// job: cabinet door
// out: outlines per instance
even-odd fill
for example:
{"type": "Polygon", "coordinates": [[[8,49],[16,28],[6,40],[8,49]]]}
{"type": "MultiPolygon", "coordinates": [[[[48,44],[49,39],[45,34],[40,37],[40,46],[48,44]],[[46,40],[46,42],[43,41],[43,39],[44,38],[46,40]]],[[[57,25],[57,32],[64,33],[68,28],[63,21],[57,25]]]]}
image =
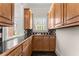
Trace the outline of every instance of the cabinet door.
{"type": "Polygon", "coordinates": [[[18,56],[22,54],[22,45],[21,45],[16,48],[10,53],[9,54],[8,56],[18,56]]]}
{"type": "Polygon", "coordinates": [[[32,11],[30,11],[30,29],[32,29],[32,11]]]}
{"type": "Polygon", "coordinates": [[[48,16],[48,29],[52,28],[51,27],[50,18],[51,18],[50,13],[49,11],[48,16]]]}
{"type": "Polygon", "coordinates": [[[27,45],[23,50],[22,54],[23,52],[23,56],[29,56],[29,45],[27,45]]]}
{"type": "Polygon", "coordinates": [[[13,20],[11,19],[12,11],[12,4],[7,3],[3,3],[2,5],[2,9],[3,11],[2,16],[3,16],[9,19],[9,20],[13,20]]]}
{"type": "Polygon", "coordinates": [[[30,43],[29,46],[29,56],[31,56],[32,52],[32,43],[30,43]]]}
{"type": "Polygon", "coordinates": [[[26,29],[30,29],[30,13],[29,9],[24,9],[24,28],[26,29]]]}
{"type": "Polygon", "coordinates": [[[50,35],[49,42],[49,51],[54,51],[55,49],[55,43],[56,45],[55,37],[51,36],[50,35]]]}
{"type": "Polygon", "coordinates": [[[69,25],[73,24],[74,25],[79,25],[79,3],[67,3],[69,4],[64,4],[64,16],[65,20],[64,18],[64,23],[69,25]]]}
{"type": "Polygon", "coordinates": [[[33,39],[33,51],[41,51],[42,47],[41,44],[42,46],[41,37],[39,36],[34,36],[33,39]]]}
{"type": "Polygon", "coordinates": [[[48,12],[48,29],[53,29],[54,27],[54,14],[52,10],[49,14],[48,12]]]}
{"type": "Polygon", "coordinates": [[[10,3],[0,3],[0,25],[5,26],[6,23],[6,26],[14,24],[13,23],[13,17],[14,9],[14,5],[10,3]]]}
{"type": "Polygon", "coordinates": [[[23,44],[23,56],[30,56],[32,53],[32,37],[29,37],[23,44]]]}
{"type": "Polygon", "coordinates": [[[55,15],[54,13],[55,21],[55,27],[59,27],[63,25],[63,4],[62,3],[60,4],[61,3],[57,3],[54,5],[55,7],[54,6],[55,10],[55,15]]]}
{"type": "Polygon", "coordinates": [[[42,45],[41,45],[42,47],[42,51],[49,51],[49,38],[48,40],[49,37],[48,36],[44,36],[42,40],[41,38],[42,45]]]}
{"type": "Polygon", "coordinates": [[[48,14],[48,29],[53,29],[54,27],[54,5],[52,3],[52,7],[49,9],[51,9],[48,14]]]}

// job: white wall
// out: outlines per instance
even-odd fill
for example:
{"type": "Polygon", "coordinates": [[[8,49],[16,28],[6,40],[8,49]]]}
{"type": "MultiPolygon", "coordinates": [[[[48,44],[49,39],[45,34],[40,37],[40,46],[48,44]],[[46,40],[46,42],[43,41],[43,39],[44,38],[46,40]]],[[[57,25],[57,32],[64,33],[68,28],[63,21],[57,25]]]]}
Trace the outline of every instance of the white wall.
{"type": "Polygon", "coordinates": [[[56,32],[56,53],[57,55],[68,56],[77,56],[78,55],[79,57],[79,26],[70,28],[57,29],[56,32]]]}
{"type": "Polygon", "coordinates": [[[15,3],[15,5],[14,10],[15,8],[14,13],[14,20],[16,27],[15,25],[16,29],[15,30],[17,35],[24,34],[24,7],[22,3],[15,3]]]}

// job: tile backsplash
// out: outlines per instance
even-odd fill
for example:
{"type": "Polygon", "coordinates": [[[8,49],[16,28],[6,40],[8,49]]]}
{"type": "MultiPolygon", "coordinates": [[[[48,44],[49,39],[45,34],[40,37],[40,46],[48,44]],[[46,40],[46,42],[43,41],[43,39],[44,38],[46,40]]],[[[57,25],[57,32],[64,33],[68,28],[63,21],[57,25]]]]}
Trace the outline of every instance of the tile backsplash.
{"type": "Polygon", "coordinates": [[[56,35],[56,30],[54,29],[50,29],[48,30],[49,34],[50,35],[56,35]]]}
{"type": "Polygon", "coordinates": [[[26,29],[25,32],[25,38],[26,38],[32,35],[32,29],[26,29]]]}

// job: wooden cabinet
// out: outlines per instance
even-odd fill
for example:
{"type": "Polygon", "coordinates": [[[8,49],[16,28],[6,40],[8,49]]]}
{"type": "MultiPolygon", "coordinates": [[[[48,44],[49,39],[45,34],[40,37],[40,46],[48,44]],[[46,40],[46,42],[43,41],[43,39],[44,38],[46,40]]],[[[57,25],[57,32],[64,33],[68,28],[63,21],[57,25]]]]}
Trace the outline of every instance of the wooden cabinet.
{"type": "Polygon", "coordinates": [[[42,51],[49,51],[49,36],[45,35],[47,36],[43,36],[43,39],[41,40],[42,44],[41,47],[42,45],[42,51]]]}
{"type": "Polygon", "coordinates": [[[32,21],[32,16],[33,18],[32,14],[32,10],[30,10],[30,29],[32,29],[32,24],[33,26],[32,21]]]}
{"type": "Polygon", "coordinates": [[[55,37],[54,36],[50,36],[49,39],[49,51],[55,51],[56,41],[55,37]]]}
{"type": "Polygon", "coordinates": [[[33,41],[32,39],[33,43],[32,41],[33,48],[32,46],[33,51],[41,51],[42,49],[42,37],[38,36],[33,36],[33,41]]]}
{"type": "Polygon", "coordinates": [[[49,12],[48,13],[48,29],[53,29],[55,27],[54,22],[54,5],[52,3],[52,5],[49,12]],[[53,10],[52,11],[52,9],[53,9],[53,10]]]}
{"type": "Polygon", "coordinates": [[[58,3],[54,4],[55,9],[54,13],[55,12],[54,16],[55,18],[54,17],[55,21],[55,27],[59,27],[63,25],[63,4],[62,3],[60,4],[61,3],[58,3]]]}
{"type": "Polygon", "coordinates": [[[24,11],[24,29],[32,29],[32,13],[29,8],[25,8],[24,11]]]}
{"type": "Polygon", "coordinates": [[[7,55],[9,56],[18,56],[22,55],[22,45],[21,45],[17,47],[12,51],[7,55]]]}
{"type": "MultiPolygon", "coordinates": [[[[51,8],[51,9],[48,16],[49,20],[50,20],[51,20],[51,18],[54,14],[54,20],[53,25],[54,23],[55,28],[61,28],[66,27],[79,25],[79,3],[55,3],[54,5],[54,9],[51,8]],[[52,12],[53,10],[54,12],[53,14],[52,12]],[[53,15],[50,14],[52,13],[53,15]]],[[[54,27],[52,26],[54,25],[50,26],[52,21],[51,22],[49,21],[48,23],[49,25],[48,26],[51,30],[51,27],[54,27]]],[[[54,28],[52,28],[52,29],[53,29],[54,28]]]]}
{"type": "Polygon", "coordinates": [[[49,49],[49,45],[48,36],[43,36],[41,35],[37,36],[39,35],[33,37],[33,51],[48,51],[49,49]]]}
{"type": "Polygon", "coordinates": [[[29,37],[23,44],[23,50],[22,55],[25,56],[31,56],[32,52],[32,37],[29,37]]]}
{"type": "Polygon", "coordinates": [[[79,25],[79,3],[66,3],[68,4],[64,4],[64,21],[65,25],[79,25]]]}
{"type": "Polygon", "coordinates": [[[31,56],[32,52],[32,36],[30,36],[30,37],[26,39],[16,46],[6,51],[2,54],[0,56],[31,56]]]}
{"type": "Polygon", "coordinates": [[[14,4],[8,3],[0,3],[0,26],[8,26],[13,25],[13,18],[14,8],[14,4]]]}
{"type": "Polygon", "coordinates": [[[55,49],[55,40],[53,39],[56,39],[52,37],[48,38],[50,37],[46,35],[47,36],[42,35],[38,35],[36,36],[37,35],[33,36],[33,43],[32,41],[33,49],[32,47],[33,51],[54,51],[55,49]]]}
{"type": "Polygon", "coordinates": [[[22,54],[23,53],[22,55],[25,56],[29,56],[29,45],[27,45],[23,50],[22,54]]]}

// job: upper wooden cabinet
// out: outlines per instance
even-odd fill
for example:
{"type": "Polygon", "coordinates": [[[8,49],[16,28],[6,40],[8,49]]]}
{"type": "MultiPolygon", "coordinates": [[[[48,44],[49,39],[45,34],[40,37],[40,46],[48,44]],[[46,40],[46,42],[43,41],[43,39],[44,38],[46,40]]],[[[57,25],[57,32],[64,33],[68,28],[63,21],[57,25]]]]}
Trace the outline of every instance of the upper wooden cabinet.
{"type": "Polygon", "coordinates": [[[55,23],[55,27],[59,27],[63,25],[63,4],[61,3],[58,3],[54,4],[55,9],[54,13],[55,12],[54,16],[55,18],[54,17],[55,23]]]}
{"type": "Polygon", "coordinates": [[[50,29],[54,28],[55,24],[54,26],[54,5],[52,4],[49,12],[48,13],[48,29],[50,29]],[[53,9],[53,10],[52,11],[52,9],[53,9]]]}
{"type": "Polygon", "coordinates": [[[13,17],[14,13],[13,15],[14,11],[14,4],[10,3],[0,3],[0,26],[9,26],[13,25],[13,17]]]}
{"type": "Polygon", "coordinates": [[[79,3],[66,3],[68,4],[64,4],[64,21],[65,25],[71,25],[69,26],[74,25],[79,25],[79,3]]]}
{"type": "Polygon", "coordinates": [[[54,13],[52,13],[51,10],[48,17],[49,20],[51,20],[51,17],[54,16],[54,20],[53,24],[54,24],[55,27],[50,26],[51,24],[51,22],[48,22],[49,26],[48,24],[48,27],[51,27],[53,28],[51,29],[55,28],[53,29],[58,28],[67,27],[72,26],[79,25],[79,3],[55,3],[54,5],[54,9],[51,8],[52,11],[54,11],[54,13]],[[54,14],[52,16],[50,13],[54,14]]]}
{"type": "Polygon", "coordinates": [[[25,8],[24,11],[24,29],[32,29],[32,13],[30,9],[29,8],[25,8]]]}

